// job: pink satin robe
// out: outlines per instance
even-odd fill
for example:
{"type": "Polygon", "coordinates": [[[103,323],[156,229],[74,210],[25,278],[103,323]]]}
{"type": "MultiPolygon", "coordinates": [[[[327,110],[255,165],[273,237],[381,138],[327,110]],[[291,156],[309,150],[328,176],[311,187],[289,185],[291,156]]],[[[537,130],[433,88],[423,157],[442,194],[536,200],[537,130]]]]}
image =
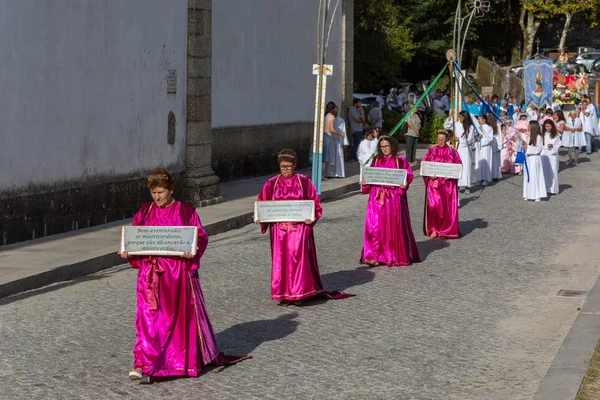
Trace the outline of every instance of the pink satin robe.
{"type": "Polygon", "coordinates": [[[414,177],[412,170],[407,160],[401,156],[388,156],[383,158],[375,157],[371,164],[371,167],[407,169],[406,187],[403,189],[399,187],[380,185],[362,185],[362,192],[369,195],[365,218],[364,241],[360,262],[364,264],[368,262],[376,262],[381,265],[394,266],[407,266],[420,261],[418,250],[411,225],[409,208],[406,193],[414,177]]]}
{"type": "Polygon", "coordinates": [[[213,364],[217,365],[232,364],[242,359],[222,355],[219,351],[201,291],[198,274],[200,259],[208,245],[208,237],[203,229],[198,215],[193,207],[176,201],[171,205],[162,209],[153,203],[144,204],[136,214],[132,224],[136,226],[198,226],[198,249],[194,258],[188,260],[182,257],[168,256],[132,256],[128,258],[132,267],[139,270],[137,281],[136,342],[133,350],[134,358],[134,369],[141,368],[144,374],[157,377],[172,376],[197,376],[203,365],[213,364]]]}
{"type": "MultiPolygon", "coordinates": [[[[424,234],[428,236],[435,232],[441,238],[447,239],[460,237],[459,227],[458,206],[459,202],[458,197],[458,188],[456,179],[446,179],[442,177],[433,178],[424,176],[425,190],[424,223],[424,234]]],[[[442,147],[434,146],[427,151],[423,161],[440,162],[444,163],[463,164],[457,151],[449,146],[442,147]]]]}
{"type": "Polygon", "coordinates": [[[312,182],[305,175],[295,174],[288,178],[278,175],[269,179],[264,185],[257,199],[258,201],[277,200],[313,200],[315,204],[315,221],[311,224],[287,222],[273,223],[261,223],[262,234],[270,230],[271,253],[272,257],[271,289],[273,300],[300,300],[324,293],[318,267],[317,256],[313,232],[314,225],[322,217],[322,209],[318,195],[312,182]]]}
{"type": "Polygon", "coordinates": [[[504,145],[501,151],[501,172],[515,174],[515,167],[513,159],[513,155],[514,153],[512,137],[515,135],[515,129],[511,127],[506,127],[506,134],[503,138],[503,143],[504,145]]]}

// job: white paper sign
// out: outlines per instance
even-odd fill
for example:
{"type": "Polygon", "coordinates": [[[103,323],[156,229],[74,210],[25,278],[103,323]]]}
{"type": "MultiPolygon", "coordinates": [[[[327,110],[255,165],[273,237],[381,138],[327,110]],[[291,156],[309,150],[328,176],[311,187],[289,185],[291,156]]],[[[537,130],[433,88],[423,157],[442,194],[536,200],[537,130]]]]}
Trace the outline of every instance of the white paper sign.
{"type": "Polygon", "coordinates": [[[395,186],[406,185],[406,180],[408,171],[404,169],[388,168],[367,167],[363,167],[362,176],[362,180],[364,180],[366,184],[395,186]]]}
{"type": "Polygon", "coordinates": [[[420,172],[421,176],[436,177],[444,177],[452,179],[460,179],[462,176],[462,164],[458,164],[437,162],[432,162],[422,161],[421,163],[420,172]]]}
{"type": "Polygon", "coordinates": [[[303,222],[306,220],[314,220],[315,216],[315,204],[313,200],[294,200],[292,201],[259,201],[255,202],[254,219],[263,222],[303,222]]]}
{"type": "Polygon", "coordinates": [[[122,226],[121,243],[121,252],[127,251],[131,255],[148,255],[179,256],[188,253],[195,255],[197,251],[198,228],[186,226],[182,227],[172,226],[122,226]]]}

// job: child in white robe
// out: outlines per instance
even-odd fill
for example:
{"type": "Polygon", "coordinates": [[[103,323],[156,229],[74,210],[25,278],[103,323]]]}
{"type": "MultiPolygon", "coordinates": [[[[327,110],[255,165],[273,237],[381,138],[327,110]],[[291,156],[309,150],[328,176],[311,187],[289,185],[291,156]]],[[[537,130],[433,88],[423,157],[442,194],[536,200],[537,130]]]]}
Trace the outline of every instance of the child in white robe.
{"type": "Polygon", "coordinates": [[[558,152],[561,145],[561,140],[554,123],[552,120],[546,119],[543,124],[544,138],[544,146],[541,157],[542,166],[545,178],[547,192],[551,194],[558,194],[559,192],[558,174],[559,160],[559,156],[558,152]]]}
{"type": "Polygon", "coordinates": [[[547,197],[546,184],[540,156],[544,147],[544,137],[539,124],[537,121],[530,121],[530,138],[529,143],[523,142],[522,145],[526,150],[526,170],[523,175],[523,196],[524,200],[534,200],[538,202],[547,197]]]}
{"type": "Polygon", "coordinates": [[[577,166],[579,163],[578,157],[581,144],[580,134],[583,132],[582,124],[581,120],[577,116],[577,112],[573,110],[569,113],[569,117],[565,120],[565,126],[562,137],[562,145],[568,149],[568,158],[567,165],[573,165],[577,166]]]}

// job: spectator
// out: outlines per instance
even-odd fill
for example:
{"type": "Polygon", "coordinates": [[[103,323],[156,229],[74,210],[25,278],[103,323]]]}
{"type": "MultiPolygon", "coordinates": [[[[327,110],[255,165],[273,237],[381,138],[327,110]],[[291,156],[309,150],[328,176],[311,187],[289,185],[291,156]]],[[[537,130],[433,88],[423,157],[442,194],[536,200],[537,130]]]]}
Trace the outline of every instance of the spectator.
{"type": "Polygon", "coordinates": [[[378,102],[375,102],[371,110],[370,110],[367,118],[371,127],[375,127],[380,129],[381,131],[383,121],[382,116],[382,111],[379,106],[378,102]]]}
{"type": "Polygon", "coordinates": [[[433,108],[436,113],[440,116],[444,115],[446,109],[446,105],[442,102],[441,97],[442,97],[441,92],[437,92],[435,98],[433,102],[433,108]]]}
{"type": "Polygon", "coordinates": [[[362,107],[361,100],[354,98],[353,101],[353,107],[349,110],[348,115],[348,120],[350,124],[350,129],[352,132],[353,143],[352,144],[352,151],[350,157],[351,160],[357,160],[357,150],[361,140],[363,132],[365,121],[364,111],[362,107]]]}

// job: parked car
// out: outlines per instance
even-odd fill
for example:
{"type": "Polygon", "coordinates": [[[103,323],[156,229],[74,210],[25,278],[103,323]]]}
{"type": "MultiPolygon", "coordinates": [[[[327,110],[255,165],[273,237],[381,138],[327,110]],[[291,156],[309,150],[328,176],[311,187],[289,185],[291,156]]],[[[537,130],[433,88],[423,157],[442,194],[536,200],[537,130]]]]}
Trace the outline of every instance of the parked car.
{"type": "Polygon", "coordinates": [[[579,55],[578,55],[575,61],[577,64],[582,65],[587,69],[585,70],[591,70],[596,59],[600,58],[600,51],[592,51],[590,52],[583,53],[579,55]]]}
{"type": "Polygon", "coordinates": [[[518,65],[511,67],[509,71],[513,74],[521,78],[523,77],[524,67],[523,65],[518,65]]]}
{"type": "Polygon", "coordinates": [[[354,92],[353,97],[358,99],[361,100],[361,104],[366,107],[370,106],[374,106],[373,105],[376,101],[377,96],[375,94],[355,93],[354,92]]]}

